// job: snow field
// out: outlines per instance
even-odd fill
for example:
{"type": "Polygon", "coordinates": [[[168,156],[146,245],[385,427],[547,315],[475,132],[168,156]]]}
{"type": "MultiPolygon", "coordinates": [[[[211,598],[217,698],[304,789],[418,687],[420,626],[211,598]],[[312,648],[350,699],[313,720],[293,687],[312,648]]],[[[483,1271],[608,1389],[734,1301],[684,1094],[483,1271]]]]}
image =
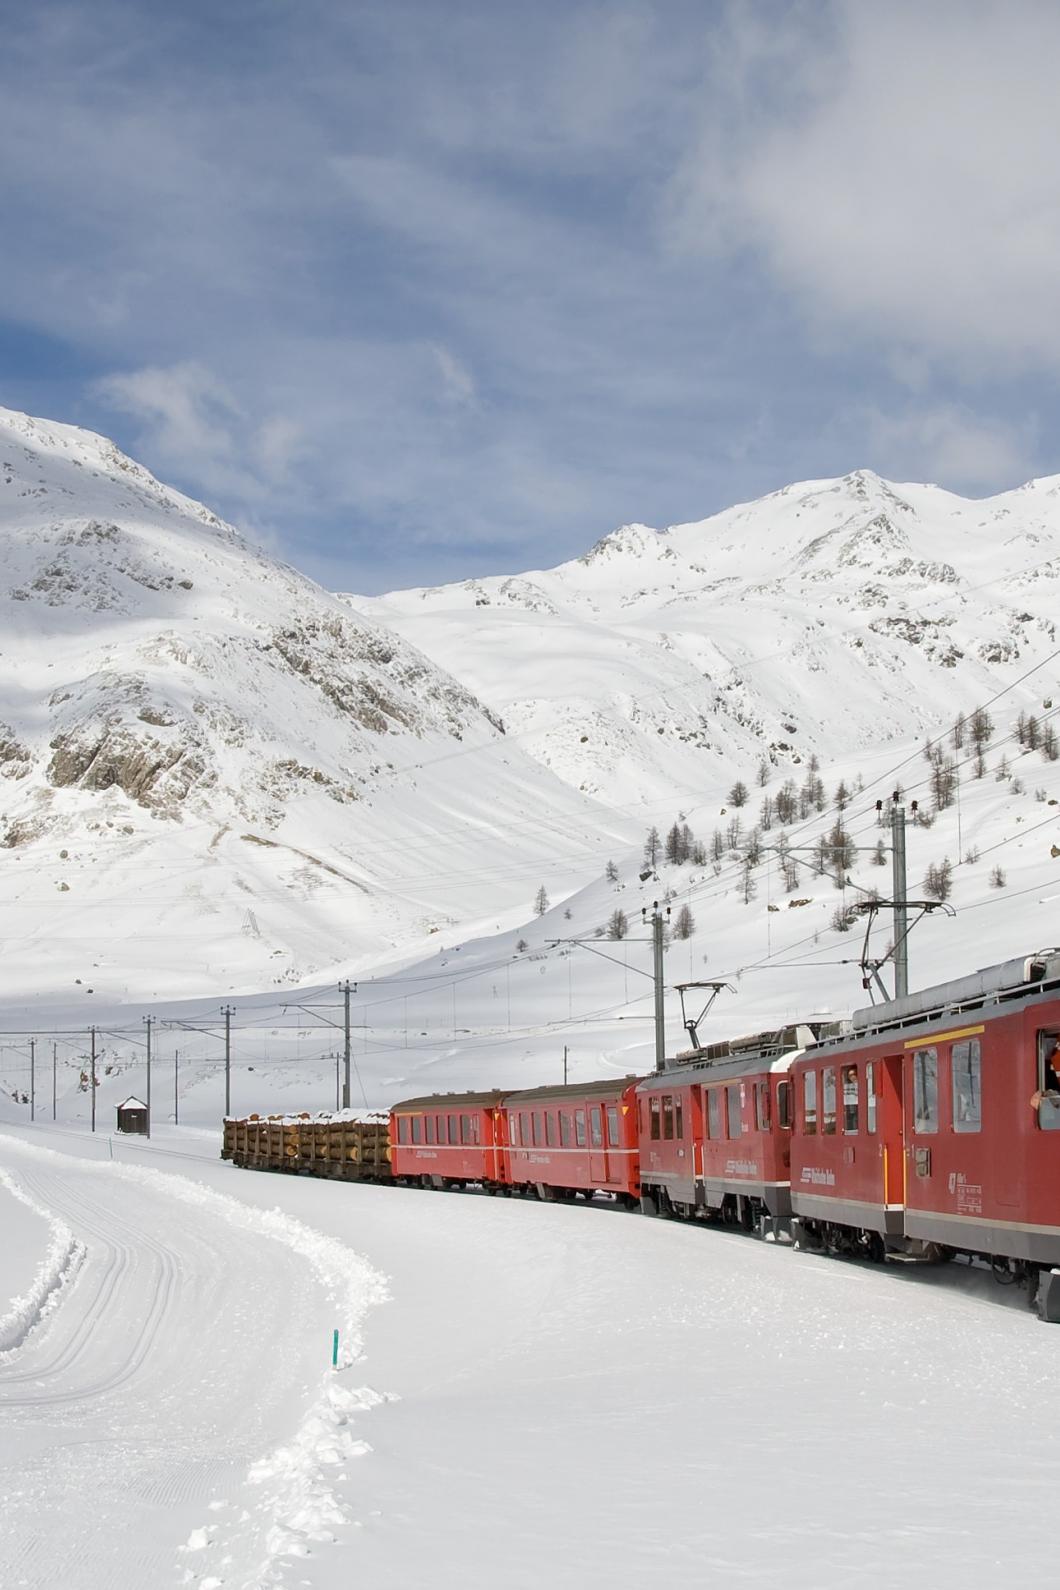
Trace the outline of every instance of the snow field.
{"type": "Polygon", "coordinates": [[[380,1398],[330,1368],[331,1328],[341,1329],[343,1372],[356,1361],[363,1313],[386,1294],[380,1277],[337,1240],[306,1229],[276,1209],[255,1209],[191,1181],[151,1168],[75,1159],[4,1137],[0,1152],[30,1195],[61,1214],[85,1244],[83,1273],[44,1331],[36,1333],[0,1372],[0,1400],[7,1435],[0,1437],[0,1473],[9,1501],[0,1522],[0,1578],[5,1584],[95,1590],[106,1581],[137,1586],[180,1562],[180,1583],[255,1588],[281,1582],[283,1561],[332,1536],[345,1511],[331,1484],[336,1467],[368,1450],[349,1425],[380,1398]],[[91,1496],[91,1512],[70,1508],[69,1496],[91,1496]]]}

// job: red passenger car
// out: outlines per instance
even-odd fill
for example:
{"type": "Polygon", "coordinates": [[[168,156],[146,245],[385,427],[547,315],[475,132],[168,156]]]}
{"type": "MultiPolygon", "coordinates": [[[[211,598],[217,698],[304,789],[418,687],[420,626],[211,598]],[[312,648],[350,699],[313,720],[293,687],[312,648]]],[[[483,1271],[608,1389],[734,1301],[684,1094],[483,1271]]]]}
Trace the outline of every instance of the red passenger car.
{"type": "Polygon", "coordinates": [[[611,1192],[632,1208],[640,1200],[635,1103],[637,1077],[521,1091],[504,1096],[510,1179],[513,1188],[534,1188],[541,1198],[572,1197],[579,1191],[589,1198],[598,1190],[611,1192]]]}
{"type": "Polygon", "coordinates": [[[1060,951],[1044,951],[854,1014],[852,1036],[822,1044],[795,1063],[796,1125],[792,1140],[792,1202],[802,1236],[810,1243],[882,1257],[889,1251],[915,1257],[947,1257],[958,1251],[982,1256],[1019,1278],[1037,1277],[1040,1268],[1060,1265],[1060,1073],[1049,1064],[1060,1032],[1060,951]]]}
{"type": "Polygon", "coordinates": [[[481,1093],[447,1094],[411,1099],[393,1105],[390,1117],[391,1168],[395,1180],[435,1188],[462,1187],[469,1182],[481,1183],[488,1191],[508,1184],[507,1161],[503,1114],[499,1107],[504,1096],[499,1090],[481,1093]]]}
{"type": "Polygon", "coordinates": [[[698,1213],[756,1230],[765,1218],[777,1224],[790,1218],[789,1144],[792,1116],[788,1070],[794,1058],[824,1029],[806,1024],[700,1047],[644,1081],[638,1089],[639,1133],[643,1208],[647,1214],[674,1212],[687,1217],[698,1213]]]}

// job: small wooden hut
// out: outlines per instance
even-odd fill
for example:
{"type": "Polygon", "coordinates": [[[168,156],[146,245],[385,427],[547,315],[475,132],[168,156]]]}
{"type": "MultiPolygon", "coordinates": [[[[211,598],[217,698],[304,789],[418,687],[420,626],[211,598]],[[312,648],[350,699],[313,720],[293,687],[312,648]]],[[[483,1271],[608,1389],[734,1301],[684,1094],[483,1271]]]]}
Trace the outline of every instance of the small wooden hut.
{"type": "Polygon", "coordinates": [[[129,1134],[148,1135],[148,1114],[146,1105],[134,1096],[130,1097],[117,1107],[117,1131],[129,1134]]]}

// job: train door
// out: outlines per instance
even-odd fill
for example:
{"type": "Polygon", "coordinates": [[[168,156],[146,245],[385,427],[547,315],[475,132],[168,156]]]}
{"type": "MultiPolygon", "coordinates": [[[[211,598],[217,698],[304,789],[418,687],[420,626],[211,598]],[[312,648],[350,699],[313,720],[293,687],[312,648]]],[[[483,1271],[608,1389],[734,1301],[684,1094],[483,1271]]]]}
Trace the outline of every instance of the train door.
{"type": "Polygon", "coordinates": [[[511,1181],[508,1166],[508,1119],[506,1110],[498,1108],[492,1111],[493,1152],[490,1156],[491,1166],[490,1175],[492,1180],[503,1186],[511,1181]]]}
{"type": "Polygon", "coordinates": [[[606,1186],[607,1178],[607,1159],[604,1136],[604,1123],[603,1106],[599,1104],[591,1104],[588,1111],[589,1145],[589,1179],[592,1186],[602,1188],[606,1186]]]}
{"type": "MultiPolygon", "coordinates": [[[[607,1183],[616,1184],[622,1180],[623,1170],[621,1150],[622,1145],[620,1104],[616,1101],[605,1106],[605,1142],[607,1183]]],[[[621,1106],[624,1110],[627,1106],[621,1106]]]]}
{"type": "Polygon", "coordinates": [[[870,1087],[879,1092],[874,1101],[871,1093],[866,1097],[870,1132],[873,1115],[878,1112],[877,1129],[882,1170],[881,1179],[884,1205],[891,1209],[904,1207],[906,1199],[906,1178],[903,1055],[897,1054],[872,1062],[873,1078],[870,1087]]]}
{"type": "Polygon", "coordinates": [[[945,1047],[935,1040],[909,1040],[904,1072],[905,1092],[905,1202],[911,1209],[934,1207],[934,1178],[939,1173],[938,1158],[945,1054],[945,1047]]]}

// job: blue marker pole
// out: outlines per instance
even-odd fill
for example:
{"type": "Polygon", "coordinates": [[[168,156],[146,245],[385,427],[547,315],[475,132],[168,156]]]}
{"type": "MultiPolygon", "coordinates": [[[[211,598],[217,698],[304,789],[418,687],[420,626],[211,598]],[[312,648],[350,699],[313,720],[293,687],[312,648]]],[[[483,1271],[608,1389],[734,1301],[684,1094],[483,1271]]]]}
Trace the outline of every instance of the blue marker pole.
{"type": "Polygon", "coordinates": [[[338,1364],[339,1338],[339,1330],[335,1329],[333,1333],[332,1368],[337,1368],[338,1364]]]}

